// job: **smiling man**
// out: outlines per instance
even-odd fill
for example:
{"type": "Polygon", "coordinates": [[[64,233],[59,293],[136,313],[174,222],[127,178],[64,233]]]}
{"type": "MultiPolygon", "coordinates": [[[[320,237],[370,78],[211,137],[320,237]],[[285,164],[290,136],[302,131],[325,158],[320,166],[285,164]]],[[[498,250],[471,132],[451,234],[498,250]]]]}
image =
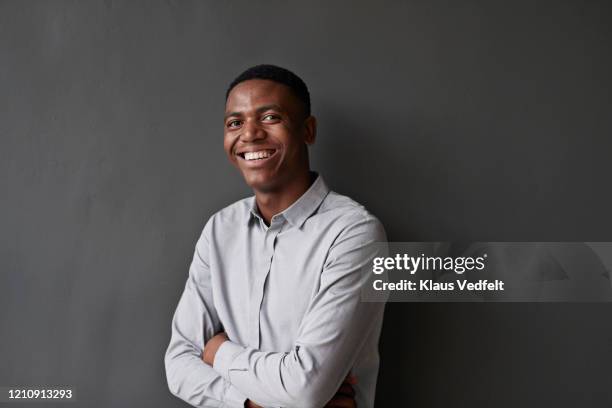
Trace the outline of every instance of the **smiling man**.
{"type": "Polygon", "coordinates": [[[311,115],[309,91],[303,81],[289,70],[270,65],[260,65],[246,70],[230,84],[226,96],[224,148],[230,162],[237,167],[254,194],[219,211],[208,220],[197,243],[187,282],[173,318],[171,339],[165,357],[167,380],[172,393],[195,406],[250,407],[369,407],[373,406],[379,362],[378,343],[385,303],[361,302],[360,293],[368,279],[363,270],[382,251],[374,243],[387,241],[381,222],[355,201],[329,190],[322,177],[309,169],[308,146],[316,140],[316,119],[311,115]]]}

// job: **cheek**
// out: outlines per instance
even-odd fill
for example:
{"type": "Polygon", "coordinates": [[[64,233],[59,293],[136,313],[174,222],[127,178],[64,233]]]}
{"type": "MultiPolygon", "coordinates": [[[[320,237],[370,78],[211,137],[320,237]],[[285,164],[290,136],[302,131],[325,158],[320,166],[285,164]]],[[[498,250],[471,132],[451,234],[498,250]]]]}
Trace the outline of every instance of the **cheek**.
{"type": "Polygon", "coordinates": [[[231,152],[233,144],[233,141],[231,137],[225,136],[224,138],[223,147],[226,154],[230,157],[232,157],[233,156],[231,152]]]}
{"type": "Polygon", "coordinates": [[[297,158],[302,155],[303,150],[305,146],[303,140],[299,140],[295,139],[297,140],[292,140],[288,146],[287,147],[287,156],[288,156],[292,158],[297,158]]]}
{"type": "Polygon", "coordinates": [[[278,136],[278,140],[280,141],[284,148],[284,152],[286,156],[290,157],[294,157],[300,155],[301,153],[302,146],[304,143],[303,139],[301,138],[299,134],[295,134],[290,128],[284,128],[278,136]]]}

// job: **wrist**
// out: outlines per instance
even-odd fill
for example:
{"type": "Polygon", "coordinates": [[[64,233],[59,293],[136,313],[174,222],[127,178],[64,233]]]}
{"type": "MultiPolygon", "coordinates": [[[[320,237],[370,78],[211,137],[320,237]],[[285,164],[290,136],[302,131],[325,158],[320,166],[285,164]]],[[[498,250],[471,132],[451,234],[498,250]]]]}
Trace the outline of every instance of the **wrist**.
{"type": "Polygon", "coordinates": [[[213,366],[215,357],[217,352],[219,348],[224,342],[229,340],[227,336],[223,331],[209,340],[205,345],[202,358],[207,365],[213,366]]]}

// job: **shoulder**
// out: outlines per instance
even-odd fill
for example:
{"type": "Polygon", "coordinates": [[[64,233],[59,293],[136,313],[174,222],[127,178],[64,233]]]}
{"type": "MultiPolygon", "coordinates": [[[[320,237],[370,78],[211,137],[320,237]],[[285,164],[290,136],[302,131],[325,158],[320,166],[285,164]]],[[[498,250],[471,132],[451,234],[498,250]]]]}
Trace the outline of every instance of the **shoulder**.
{"type": "Polygon", "coordinates": [[[254,197],[250,196],[237,201],[221,209],[215,213],[211,216],[211,220],[213,219],[217,222],[240,222],[245,219],[248,215],[252,205],[254,197]]]}
{"type": "Polygon", "coordinates": [[[360,235],[369,240],[386,241],[386,235],[384,227],[380,220],[363,205],[347,196],[330,191],[322,203],[317,213],[317,215],[329,222],[333,222],[336,226],[339,236],[353,235],[360,235]]]}
{"type": "Polygon", "coordinates": [[[254,198],[251,196],[237,201],[219,210],[211,215],[204,226],[203,234],[208,235],[217,230],[231,229],[230,226],[242,225],[246,224],[250,209],[254,198]]]}

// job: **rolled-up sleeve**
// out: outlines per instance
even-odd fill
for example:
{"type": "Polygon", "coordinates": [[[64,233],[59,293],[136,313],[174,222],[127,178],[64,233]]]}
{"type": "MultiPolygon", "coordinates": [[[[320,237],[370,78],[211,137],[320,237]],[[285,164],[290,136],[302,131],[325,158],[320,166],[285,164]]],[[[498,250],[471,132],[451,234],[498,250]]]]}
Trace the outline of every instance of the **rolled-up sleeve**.
{"type": "Polygon", "coordinates": [[[260,405],[294,407],[322,407],[331,399],[351,369],[370,332],[380,325],[384,309],[384,303],[366,302],[361,301],[360,293],[369,280],[365,272],[372,259],[386,252],[386,246],[379,244],[387,240],[381,223],[373,216],[354,219],[336,238],[329,251],[320,279],[319,289],[312,300],[300,326],[298,336],[290,352],[265,352],[227,341],[219,348],[215,357],[214,369],[243,393],[260,405]]]}
{"type": "Polygon", "coordinates": [[[221,330],[221,325],[212,301],[212,292],[208,259],[208,248],[207,229],[206,226],[197,244],[185,288],[180,299],[173,318],[171,339],[165,355],[165,366],[168,385],[171,392],[176,396],[196,407],[243,407],[246,397],[235,387],[212,368],[203,362],[201,357],[204,345],[208,340],[221,330]]]}

